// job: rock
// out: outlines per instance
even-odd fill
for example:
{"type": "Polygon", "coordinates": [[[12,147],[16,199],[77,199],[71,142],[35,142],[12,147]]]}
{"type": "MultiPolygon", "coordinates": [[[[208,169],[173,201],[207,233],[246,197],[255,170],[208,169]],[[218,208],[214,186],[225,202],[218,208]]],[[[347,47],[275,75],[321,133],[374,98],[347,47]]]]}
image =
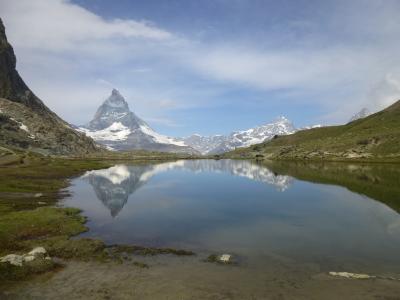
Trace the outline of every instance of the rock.
{"type": "Polygon", "coordinates": [[[38,198],[43,196],[43,193],[37,193],[33,195],[35,196],[33,197],[38,198]]]}
{"type": "Polygon", "coordinates": [[[24,257],[20,255],[12,254],[8,254],[10,255],[5,256],[1,258],[0,257],[0,262],[5,263],[10,263],[11,265],[18,266],[22,266],[22,265],[24,261],[24,257]]]}
{"type": "Polygon", "coordinates": [[[35,260],[36,257],[33,255],[25,255],[23,256],[24,262],[29,262],[35,260]]]}
{"type": "Polygon", "coordinates": [[[224,254],[220,255],[214,254],[210,254],[205,261],[208,262],[222,264],[235,264],[237,263],[233,260],[233,256],[230,254],[224,254]]]}
{"type": "Polygon", "coordinates": [[[46,255],[47,251],[42,247],[36,247],[31,251],[27,254],[20,255],[14,254],[10,254],[1,258],[0,257],[0,262],[5,263],[10,263],[11,265],[18,266],[22,266],[24,262],[30,262],[38,258],[44,258],[47,260],[51,260],[50,256],[43,257],[46,255]]]}
{"type": "Polygon", "coordinates": [[[229,254],[223,254],[219,257],[219,261],[223,262],[224,263],[230,263],[232,258],[233,257],[229,254]]]}
{"type": "Polygon", "coordinates": [[[35,248],[27,254],[30,255],[31,255],[35,257],[42,255],[44,255],[48,252],[44,249],[46,248],[41,247],[37,247],[35,248]]]}
{"type": "Polygon", "coordinates": [[[376,278],[376,276],[373,276],[365,274],[361,274],[346,272],[329,272],[329,275],[337,277],[340,277],[352,279],[369,279],[376,278]]]}
{"type": "Polygon", "coordinates": [[[40,204],[38,205],[46,205],[48,203],[40,201],[36,203],[40,204]]]}

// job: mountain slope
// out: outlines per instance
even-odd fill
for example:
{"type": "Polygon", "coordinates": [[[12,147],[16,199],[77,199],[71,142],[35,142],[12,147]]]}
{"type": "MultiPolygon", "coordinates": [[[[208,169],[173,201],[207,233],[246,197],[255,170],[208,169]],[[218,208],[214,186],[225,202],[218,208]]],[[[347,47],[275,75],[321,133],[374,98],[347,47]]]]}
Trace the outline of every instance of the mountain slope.
{"type": "Polygon", "coordinates": [[[300,131],[292,135],[284,136],[280,136],[268,142],[257,145],[244,149],[239,149],[227,154],[228,157],[252,157],[278,159],[329,159],[333,160],[352,159],[389,160],[400,160],[400,100],[386,109],[367,117],[356,120],[345,125],[337,126],[331,126],[300,131]]]}
{"type": "Polygon", "coordinates": [[[79,127],[79,130],[95,140],[113,150],[128,150],[137,149],[166,152],[186,153],[193,154],[199,154],[196,150],[186,145],[183,141],[162,135],[156,132],[144,121],[131,112],[127,103],[123,97],[117,90],[113,89],[111,94],[102,104],[98,109],[93,119],[87,125],[79,127]]]}
{"type": "Polygon", "coordinates": [[[91,139],[76,131],[54,113],[37,97],[33,93],[27,86],[16,70],[16,58],[12,46],[8,43],[5,32],[5,28],[0,18],[0,145],[6,147],[32,150],[46,154],[69,155],[70,154],[77,155],[95,152],[99,149],[91,139]]]}
{"type": "Polygon", "coordinates": [[[221,135],[210,136],[208,137],[197,135],[193,135],[183,139],[186,144],[194,148],[203,154],[219,154],[233,150],[237,148],[246,147],[272,139],[276,135],[286,135],[291,134],[297,131],[291,122],[284,117],[280,117],[274,121],[274,122],[242,131],[233,132],[229,135],[225,136],[221,135]]]}

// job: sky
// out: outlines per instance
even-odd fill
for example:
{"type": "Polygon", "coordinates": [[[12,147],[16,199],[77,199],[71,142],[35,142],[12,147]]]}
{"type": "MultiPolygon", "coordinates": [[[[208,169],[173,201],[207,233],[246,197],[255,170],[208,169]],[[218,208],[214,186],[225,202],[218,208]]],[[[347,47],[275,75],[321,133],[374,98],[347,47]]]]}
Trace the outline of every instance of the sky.
{"type": "Polygon", "coordinates": [[[215,134],[227,134],[235,130],[242,130],[267,123],[282,115],[286,116],[298,127],[315,124],[342,124],[365,106],[375,112],[400,99],[400,0],[280,0],[121,0],[117,1],[105,0],[0,0],[0,16],[5,23],[7,36],[17,55],[17,68],[28,85],[53,111],[72,124],[80,125],[89,122],[99,105],[107,98],[113,88],[118,89],[125,98],[134,112],[160,133],[172,136],[185,136],[195,133],[206,135],[215,134]]]}

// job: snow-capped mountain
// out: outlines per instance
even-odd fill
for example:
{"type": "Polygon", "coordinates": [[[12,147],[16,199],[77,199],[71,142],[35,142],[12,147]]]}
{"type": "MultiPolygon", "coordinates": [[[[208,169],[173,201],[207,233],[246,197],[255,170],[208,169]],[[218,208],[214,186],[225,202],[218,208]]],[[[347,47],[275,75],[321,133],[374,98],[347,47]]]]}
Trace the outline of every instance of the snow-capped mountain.
{"type": "Polygon", "coordinates": [[[291,122],[286,118],[282,116],[277,119],[273,122],[246,130],[233,132],[229,135],[225,136],[222,135],[208,136],[193,135],[183,139],[186,145],[188,145],[197,150],[203,154],[218,154],[229,151],[236,149],[234,148],[246,147],[266,141],[273,138],[276,135],[284,135],[291,134],[297,131],[291,122]]]}
{"type": "MultiPolygon", "coordinates": [[[[114,89],[111,94],[98,109],[93,119],[87,125],[79,127],[78,130],[85,133],[89,137],[113,150],[122,150],[141,149],[146,150],[159,151],[209,155],[222,153],[233,150],[236,148],[245,147],[264,142],[271,139],[276,135],[287,135],[306,128],[296,129],[288,119],[282,116],[270,123],[242,131],[235,131],[228,135],[221,135],[203,136],[196,134],[183,138],[174,138],[162,135],[156,132],[144,121],[130,111],[128,104],[120,93],[114,89]]],[[[320,127],[322,125],[316,125],[308,128],[320,127]]]]}
{"type": "Polygon", "coordinates": [[[156,132],[144,121],[130,111],[128,104],[120,93],[114,88],[111,94],[98,109],[93,119],[87,125],[79,127],[79,131],[83,132],[88,136],[92,138],[99,143],[104,145],[113,150],[126,150],[139,149],[156,151],[186,153],[194,154],[198,152],[180,140],[162,135],[156,132]]]}
{"type": "Polygon", "coordinates": [[[194,134],[190,136],[183,138],[184,143],[190,146],[198,151],[202,154],[207,154],[217,148],[222,144],[227,141],[228,141],[228,136],[220,135],[206,136],[202,136],[198,134],[194,134]]]}
{"type": "Polygon", "coordinates": [[[323,125],[319,124],[314,124],[316,125],[311,125],[302,127],[297,130],[305,130],[317,128],[323,127],[323,125]]]}
{"type": "Polygon", "coordinates": [[[356,114],[350,118],[349,122],[352,122],[359,119],[364,118],[370,115],[371,113],[368,108],[364,108],[362,109],[356,114]]]}

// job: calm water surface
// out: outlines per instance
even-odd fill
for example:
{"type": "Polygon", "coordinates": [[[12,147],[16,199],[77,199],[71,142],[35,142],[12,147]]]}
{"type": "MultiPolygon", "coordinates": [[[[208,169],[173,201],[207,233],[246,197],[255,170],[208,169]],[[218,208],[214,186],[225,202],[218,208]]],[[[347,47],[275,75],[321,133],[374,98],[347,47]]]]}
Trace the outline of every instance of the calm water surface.
{"type": "Polygon", "coordinates": [[[351,165],[261,165],[248,161],[218,160],[187,160],[155,164],[126,165],[120,164],[107,169],[90,171],[83,176],[73,180],[71,189],[72,196],[65,201],[65,205],[82,208],[89,221],[87,225],[91,229],[82,236],[101,238],[108,243],[122,243],[190,249],[200,253],[231,253],[236,255],[244,266],[262,268],[274,262],[307,265],[320,270],[343,270],[400,274],[400,224],[398,191],[399,185],[396,166],[388,170],[369,166],[351,165]]]}

